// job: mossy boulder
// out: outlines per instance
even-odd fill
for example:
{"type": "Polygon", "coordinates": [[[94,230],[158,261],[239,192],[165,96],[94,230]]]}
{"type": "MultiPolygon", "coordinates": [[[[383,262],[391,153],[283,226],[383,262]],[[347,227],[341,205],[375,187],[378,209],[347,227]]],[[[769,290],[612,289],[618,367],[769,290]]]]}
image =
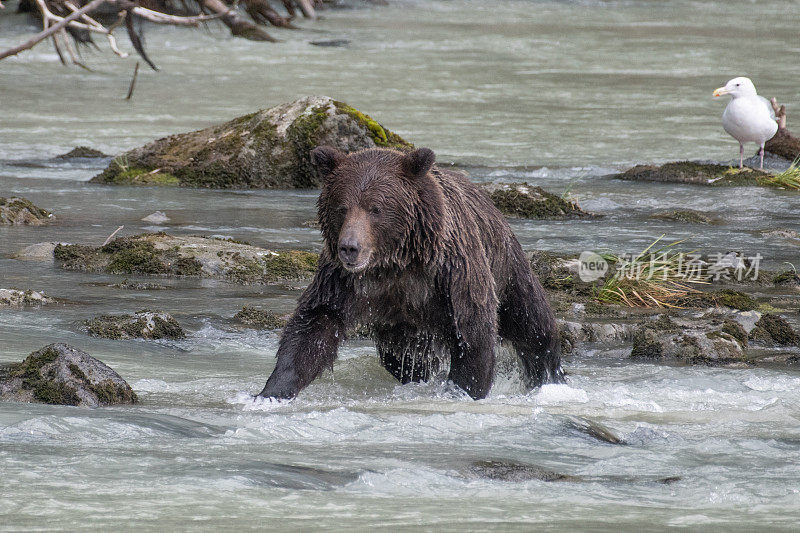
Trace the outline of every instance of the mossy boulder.
{"type": "Polygon", "coordinates": [[[48,296],[41,292],[32,290],[6,289],[0,289],[0,308],[11,308],[34,307],[55,303],[58,301],[48,296]]]}
{"type": "Polygon", "coordinates": [[[655,320],[648,320],[639,324],[632,333],[633,343],[630,356],[635,359],[678,362],[693,365],[697,364],[715,366],[728,365],[739,366],[753,364],[746,352],[747,340],[743,328],[735,322],[728,320],[671,319],[663,315],[655,320]]]}
{"type": "Polygon", "coordinates": [[[129,315],[103,315],[89,320],[84,323],[90,336],[114,339],[133,339],[138,338],[150,340],[167,339],[182,339],[187,336],[179,323],[170,315],[166,313],[145,310],[129,315]]]}
{"type": "Polygon", "coordinates": [[[537,186],[530,185],[526,183],[493,183],[482,186],[484,190],[488,193],[495,206],[506,216],[531,219],[552,219],[587,218],[597,216],[585,212],[574,202],[565,199],[557,195],[548,192],[537,186]]]}
{"type": "Polygon", "coordinates": [[[214,188],[312,188],[319,185],[319,176],[310,161],[310,151],[318,145],[330,145],[347,152],[376,147],[411,149],[412,145],[365,114],[343,103],[324,96],[308,96],[296,101],[239,117],[223,124],[193,132],[168,136],[127,152],[115,158],[101,174],[93,178],[93,182],[112,184],[172,185],[214,188]]]}
{"type": "Polygon", "coordinates": [[[30,354],[23,362],[0,367],[0,400],[35,403],[92,407],[120,404],[132,404],[137,402],[137,396],[125,380],[112,369],[97,359],[78,349],[63,343],[55,343],[30,354]]]}
{"type": "Polygon", "coordinates": [[[743,311],[749,311],[758,308],[758,303],[752,297],[740,291],[729,289],[722,289],[722,290],[703,292],[693,292],[686,295],[677,300],[676,305],[680,307],[701,308],[722,306],[743,311]]]}
{"type": "Polygon", "coordinates": [[[740,169],[718,164],[702,163],[683,161],[681,162],[673,162],[658,166],[654,165],[639,165],[613,176],[620,179],[636,181],[652,181],[720,186],[747,185],[759,185],[759,179],[769,176],[766,172],[749,168],[740,169]]]}
{"type": "Polygon", "coordinates": [[[24,225],[39,226],[47,224],[52,220],[53,216],[50,212],[36,206],[27,199],[19,197],[0,197],[0,225],[24,225]]]}
{"type": "Polygon", "coordinates": [[[268,310],[264,310],[249,306],[244,306],[234,317],[234,319],[247,326],[259,329],[281,329],[287,324],[287,318],[268,310]]]}
{"type": "Polygon", "coordinates": [[[163,233],[146,233],[138,235],[118,238],[102,247],[93,247],[78,245],[57,245],[53,253],[57,264],[63,269],[77,271],[104,272],[112,274],[139,275],[187,276],[222,279],[237,283],[268,283],[311,278],[316,269],[318,254],[296,250],[282,251],[273,251],[228,240],[194,236],[174,236],[163,233]]]}
{"type": "Polygon", "coordinates": [[[588,321],[577,322],[569,320],[557,319],[561,345],[562,354],[570,354],[583,349],[585,344],[598,343],[605,346],[631,340],[634,328],[634,324],[588,321]]]}
{"type": "Polygon", "coordinates": [[[755,342],[768,345],[787,346],[800,346],[800,336],[785,319],[778,315],[765,313],[761,317],[750,332],[749,339],[755,342]]]}
{"type": "Polygon", "coordinates": [[[548,470],[536,465],[507,460],[480,460],[471,462],[461,469],[460,473],[467,479],[478,479],[518,483],[532,481],[556,482],[561,481],[577,481],[576,477],[548,470]]]}

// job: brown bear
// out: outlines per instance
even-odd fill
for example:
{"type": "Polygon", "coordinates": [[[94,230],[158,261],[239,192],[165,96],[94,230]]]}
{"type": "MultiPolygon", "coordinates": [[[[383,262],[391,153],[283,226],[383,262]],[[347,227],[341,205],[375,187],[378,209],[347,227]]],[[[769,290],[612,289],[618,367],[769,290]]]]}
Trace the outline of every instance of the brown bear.
{"type": "Polygon", "coordinates": [[[563,382],[557,327],[546,297],[507,221],[485,194],[459,173],[444,171],[434,166],[435,154],[425,147],[406,153],[385,149],[368,149],[347,155],[329,146],[313,149],[310,158],[322,177],[322,190],[318,200],[318,212],[324,243],[315,278],[305,291],[280,340],[276,366],[259,396],[274,398],[293,398],[335,360],[340,341],[356,327],[372,333],[382,365],[402,383],[428,380],[436,369],[437,354],[450,355],[449,379],[475,399],[485,398],[493,382],[496,335],[510,341],[520,358],[529,388],[548,382],[563,382]]]}

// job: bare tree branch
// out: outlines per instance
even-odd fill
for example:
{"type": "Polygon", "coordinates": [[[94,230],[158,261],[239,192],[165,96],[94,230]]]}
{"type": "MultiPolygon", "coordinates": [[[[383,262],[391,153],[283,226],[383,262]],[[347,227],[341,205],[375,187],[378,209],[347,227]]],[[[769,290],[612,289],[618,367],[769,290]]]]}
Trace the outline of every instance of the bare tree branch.
{"type": "Polygon", "coordinates": [[[43,40],[50,37],[70,23],[81,17],[84,14],[92,11],[107,1],[105,0],[93,0],[79,10],[64,18],[52,26],[46,27],[42,32],[25,42],[15,47],[0,52],[0,60],[10,56],[15,55],[23,51],[31,48],[43,40]]]}
{"type": "MultiPolygon", "coordinates": [[[[44,40],[50,39],[62,63],[66,64],[68,58],[75,64],[85,68],[77,54],[74,43],[85,43],[97,46],[91,37],[91,33],[101,34],[105,36],[113,53],[124,58],[129,55],[119,49],[113,32],[124,23],[134,49],[152,68],[157,69],[147,56],[142,43],[141,27],[134,27],[133,17],[159,24],[194,27],[217,18],[226,25],[234,36],[260,41],[277,41],[259,26],[270,25],[286,28],[295,28],[290,21],[296,17],[296,7],[308,18],[316,18],[315,6],[323,4],[320,0],[280,0],[286,10],[287,16],[280,15],[270,4],[279,0],[242,0],[243,6],[252,20],[245,20],[238,11],[239,0],[195,0],[197,7],[190,10],[186,0],[182,0],[184,11],[174,7],[169,1],[157,0],[145,3],[150,7],[142,7],[137,0],[92,0],[79,9],[81,0],[33,0],[34,9],[41,16],[43,27],[42,31],[21,44],[0,52],[0,60],[20,53],[33,47],[44,40]],[[118,18],[113,24],[106,26],[90,15],[104,4],[112,7],[118,18]]],[[[0,0],[0,9],[4,9],[4,0],[0,0]]]]}

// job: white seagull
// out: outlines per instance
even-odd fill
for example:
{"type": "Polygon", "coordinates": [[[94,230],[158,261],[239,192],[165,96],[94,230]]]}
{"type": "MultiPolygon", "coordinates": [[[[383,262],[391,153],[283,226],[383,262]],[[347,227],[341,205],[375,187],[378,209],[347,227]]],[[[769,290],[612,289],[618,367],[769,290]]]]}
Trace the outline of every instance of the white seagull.
{"type": "Polygon", "coordinates": [[[740,143],[740,169],[743,167],[744,142],[754,142],[760,146],[760,168],[763,169],[764,149],[765,142],[773,137],[777,131],[778,127],[773,109],[767,99],[758,95],[752,81],[746,77],[739,77],[729,80],[726,85],[715,90],[712,96],[730,95],[732,98],[725,109],[722,116],[722,124],[725,131],[740,143]]]}

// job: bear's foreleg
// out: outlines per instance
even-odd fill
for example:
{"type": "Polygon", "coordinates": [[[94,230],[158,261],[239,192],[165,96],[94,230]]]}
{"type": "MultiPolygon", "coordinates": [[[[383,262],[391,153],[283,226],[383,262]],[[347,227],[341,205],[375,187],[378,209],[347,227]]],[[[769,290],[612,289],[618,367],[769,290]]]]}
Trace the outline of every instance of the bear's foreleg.
{"type": "Polygon", "coordinates": [[[448,305],[448,313],[452,320],[451,330],[441,332],[449,338],[450,364],[449,379],[476,400],[485,398],[491,387],[493,379],[495,362],[495,346],[497,330],[497,310],[498,302],[495,292],[495,286],[488,263],[476,263],[477,258],[456,257],[449,262],[444,283],[448,305]]]}
{"type": "Polygon", "coordinates": [[[340,339],[345,329],[341,321],[322,311],[299,308],[284,330],[279,346],[276,365],[259,396],[283,399],[294,398],[298,392],[308,385],[326,368],[331,368],[337,354],[340,339]]]}
{"type": "Polygon", "coordinates": [[[506,340],[511,342],[521,361],[528,387],[533,388],[549,382],[564,383],[564,378],[560,363],[560,342],[557,325],[543,288],[532,272],[520,248],[511,266],[511,275],[500,304],[498,319],[500,336],[506,340]]]}
{"type": "Polygon", "coordinates": [[[451,347],[451,357],[449,379],[465,391],[475,400],[484,398],[488,395],[494,377],[496,328],[495,330],[496,312],[493,307],[488,314],[482,309],[477,312],[465,314],[457,318],[456,335],[451,347]]]}

